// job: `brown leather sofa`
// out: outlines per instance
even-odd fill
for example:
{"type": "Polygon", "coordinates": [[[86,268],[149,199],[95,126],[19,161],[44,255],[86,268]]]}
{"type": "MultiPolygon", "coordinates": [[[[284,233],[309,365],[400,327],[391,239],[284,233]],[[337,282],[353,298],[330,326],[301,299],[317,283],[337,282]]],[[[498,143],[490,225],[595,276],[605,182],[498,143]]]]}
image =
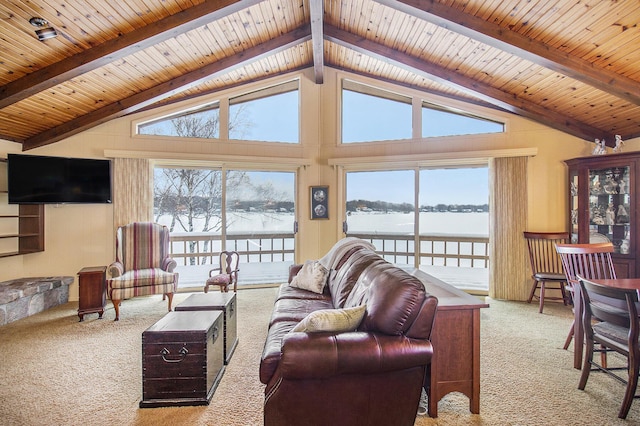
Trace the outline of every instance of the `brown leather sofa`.
{"type": "MultiPolygon", "coordinates": [[[[260,364],[260,381],[265,384],[264,421],[265,426],[316,425],[414,425],[425,375],[434,350],[429,340],[437,305],[437,298],[426,293],[421,282],[403,270],[392,265],[373,252],[367,242],[353,239],[346,244],[339,242],[325,258],[331,258],[327,268],[330,272],[326,286],[321,294],[282,284],[276,299],[260,364]],[[366,303],[366,314],[355,331],[341,332],[290,332],[295,326],[314,310],[356,307],[366,303]]],[[[300,264],[290,268],[290,283],[300,269],[300,264]]]]}

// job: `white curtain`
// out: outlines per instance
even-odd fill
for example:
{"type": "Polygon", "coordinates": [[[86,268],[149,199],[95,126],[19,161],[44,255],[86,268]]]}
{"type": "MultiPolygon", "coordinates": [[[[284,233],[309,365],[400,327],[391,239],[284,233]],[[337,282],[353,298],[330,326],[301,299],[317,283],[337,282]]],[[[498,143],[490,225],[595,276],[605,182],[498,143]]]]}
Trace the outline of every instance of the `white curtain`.
{"type": "Polygon", "coordinates": [[[152,219],[153,199],[153,177],[149,159],[141,159],[115,158],[113,165],[113,177],[114,221],[114,235],[116,229],[120,226],[137,221],[148,221],[152,219]]]}
{"type": "Polygon", "coordinates": [[[530,287],[528,280],[530,274],[527,250],[523,235],[527,225],[527,157],[492,158],[489,163],[490,185],[490,263],[489,294],[490,298],[522,301],[527,300],[530,287]]]}

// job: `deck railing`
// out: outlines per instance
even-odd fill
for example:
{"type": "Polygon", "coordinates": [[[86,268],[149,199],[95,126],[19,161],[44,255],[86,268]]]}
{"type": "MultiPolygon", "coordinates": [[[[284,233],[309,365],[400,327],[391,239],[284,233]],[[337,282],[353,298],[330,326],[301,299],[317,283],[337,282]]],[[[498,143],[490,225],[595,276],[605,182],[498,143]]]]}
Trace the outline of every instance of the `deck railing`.
{"type": "Polygon", "coordinates": [[[414,265],[416,255],[420,258],[418,265],[437,266],[488,268],[489,264],[489,238],[481,236],[447,235],[422,235],[418,236],[419,250],[415,250],[416,238],[412,235],[404,235],[380,233],[356,233],[348,235],[370,241],[376,248],[378,253],[391,263],[414,265]]]}
{"type": "MultiPolygon", "coordinates": [[[[237,251],[240,255],[242,262],[278,262],[294,260],[294,233],[257,233],[244,234],[227,234],[224,249],[232,251],[237,251]]],[[[222,236],[209,233],[172,233],[170,251],[179,266],[195,265],[217,265],[219,253],[223,249],[222,236]]]]}
{"type": "MultiPolygon", "coordinates": [[[[489,238],[480,236],[422,235],[418,236],[419,250],[415,250],[416,238],[410,235],[374,233],[359,233],[348,235],[369,241],[376,246],[377,252],[391,263],[415,265],[415,255],[419,256],[419,265],[488,268],[489,262],[489,238]]],[[[294,233],[251,233],[249,234],[227,234],[225,249],[238,251],[243,262],[278,262],[294,260],[294,233]]],[[[171,254],[180,266],[210,264],[217,265],[219,253],[222,249],[222,236],[205,233],[172,233],[171,238],[171,254]]]]}

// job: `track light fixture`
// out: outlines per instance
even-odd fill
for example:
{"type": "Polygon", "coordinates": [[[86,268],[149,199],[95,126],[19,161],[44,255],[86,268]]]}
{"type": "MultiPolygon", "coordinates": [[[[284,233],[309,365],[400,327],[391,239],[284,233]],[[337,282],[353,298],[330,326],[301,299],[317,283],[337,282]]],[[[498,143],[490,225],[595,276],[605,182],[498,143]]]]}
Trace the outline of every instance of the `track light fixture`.
{"type": "Polygon", "coordinates": [[[37,17],[32,17],[29,21],[31,25],[39,28],[35,32],[39,40],[42,41],[58,36],[56,30],[48,25],[48,21],[43,18],[37,17]]]}

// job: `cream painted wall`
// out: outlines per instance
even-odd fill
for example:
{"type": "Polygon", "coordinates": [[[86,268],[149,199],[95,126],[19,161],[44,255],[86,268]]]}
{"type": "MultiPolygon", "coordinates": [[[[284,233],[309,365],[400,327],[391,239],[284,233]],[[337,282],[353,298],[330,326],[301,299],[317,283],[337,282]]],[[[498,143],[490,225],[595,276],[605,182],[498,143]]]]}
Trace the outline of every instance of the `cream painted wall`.
{"type": "MultiPolygon", "coordinates": [[[[566,171],[563,160],[589,154],[592,144],[521,118],[478,107],[452,103],[469,111],[507,121],[507,133],[500,135],[457,137],[439,141],[414,140],[390,143],[356,144],[345,146],[338,145],[340,78],[347,77],[414,96],[423,96],[430,101],[453,104],[448,100],[350,75],[331,69],[325,69],[323,86],[312,82],[312,70],[275,78],[270,81],[246,86],[242,91],[248,91],[297,77],[301,82],[301,104],[302,120],[300,145],[252,142],[188,140],[177,143],[169,138],[132,136],[132,122],[147,119],[208,100],[224,100],[241,91],[221,91],[215,96],[186,102],[179,105],[117,119],[55,144],[32,150],[28,154],[99,158],[105,157],[105,151],[164,160],[175,158],[177,163],[192,160],[200,163],[212,162],[270,169],[280,165],[286,170],[298,170],[297,197],[299,228],[297,244],[297,260],[321,257],[342,235],[338,209],[341,192],[338,187],[342,170],[328,165],[331,159],[341,158],[378,157],[382,164],[389,156],[434,154],[536,147],[538,151],[535,157],[530,158],[528,175],[529,191],[528,219],[530,229],[539,231],[565,229],[567,220],[566,171]],[[310,220],[308,194],[310,185],[330,185],[330,220],[310,220]]],[[[61,275],[75,276],[84,266],[107,265],[114,259],[113,210],[111,205],[47,205],[45,209],[45,252],[0,259],[0,281],[19,277],[61,275]]],[[[0,155],[21,150],[20,145],[0,140],[0,155]]],[[[625,151],[640,150],[640,139],[626,142],[625,151]]],[[[78,300],[77,278],[70,290],[70,300],[78,300]]]]}

